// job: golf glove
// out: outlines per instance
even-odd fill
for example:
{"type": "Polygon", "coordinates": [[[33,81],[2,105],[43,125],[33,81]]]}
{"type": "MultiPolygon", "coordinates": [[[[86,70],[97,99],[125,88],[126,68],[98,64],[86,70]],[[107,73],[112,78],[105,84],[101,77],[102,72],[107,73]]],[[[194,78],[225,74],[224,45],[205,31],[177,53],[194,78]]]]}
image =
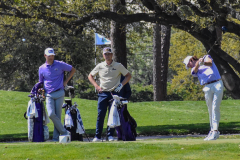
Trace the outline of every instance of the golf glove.
{"type": "Polygon", "coordinates": [[[116,92],[120,92],[120,90],[121,90],[123,86],[121,82],[115,89],[114,91],[116,92]]]}
{"type": "Polygon", "coordinates": [[[199,60],[199,65],[202,66],[204,65],[204,60],[205,59],[201,58],[199,60]]]}
{"type": "Polygon", "coordinates": [[[204,62],[199,62],[199,65],[202,66],[204,65],[204,62]]]}

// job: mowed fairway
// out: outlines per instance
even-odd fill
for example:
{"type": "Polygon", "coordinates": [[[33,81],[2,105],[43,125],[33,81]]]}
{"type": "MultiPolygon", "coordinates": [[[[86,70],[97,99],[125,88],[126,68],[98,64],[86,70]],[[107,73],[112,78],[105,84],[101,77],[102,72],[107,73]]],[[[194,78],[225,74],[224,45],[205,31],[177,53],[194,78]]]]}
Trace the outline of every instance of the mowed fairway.
{"type": "Polygon", "coordinates": [[[210,141],[206,142],[201,139],[188,138],[172,139],[150,140],[139,141],[133,142],[100,142],[96,143],[90,142],[72,142],[68,144],[61,144],[52,142],[36,143],[0,143],[0,157],[5,160],[22,159],[34,160],[53,159],[57,160],[61,159],[65,160],[69,159],[134,159],[139,160],[144,159],[148,160],[155,159],[173,160],[182,159],[211,160],[234,160],[240,159],[240,137],[231,139],[220,139],[216,141],[210,141]]]}
{"type": "MultiPolygon", "coordinates": [[[[219,140],[214,141],[203,141],[203,137],[174,138],[166,139],[138,140],[134,142],[126,142],[120,141],[95,143],[91,142],[83,142],[73,141],[68,144],[62,144],[51,142],[31,143],[33,142],[19,142],[7,143],[4,141],[27,141],[27,120],[22,117],[27,108],[27,104],[29,100],[27,92],[0,91],[0,123],[1,127],[0,134],[0,160],[10,159],[8,160],[19,159],[27,160],[44,159],[67,159],[65,160],[77,159],[145,159],[149,160],[154,159],[168,159],[172,160],[183,159],[196,159],[203,160],[208,159],[215,160],[225,160],[240,159],[240,135],[221,135],[219,140]]],[[[204,101],[165,101],[161,102],[150,102],[128,103],[128,110],[138,123],[137,134],[146,136],[157,135],[189,135],[207,134],[209,130],[209,124],[207,107],[204,101]]],[[[221,134],[240,134],[240,100],[228,100],[221,103],[221,111],[220,130],[221,134]]],[[[97,109],[97,101],[74,98],[72,102],[77,102],[87,135],[92,139],[95,132],[97,109]]],[[[50,133],[50,137],[52,136],[53,126],[52,122],[48,124],[50,133]]],[[[105,122],[103,135],[105,138],[106,119],[105,122]]],[[[64,117],[64,110],[62,114],[62,120],[64,117]]]]}
{"type": "MultiPolygon", "coordinates": [[[[167,135],[172,134],[176,135],[197,134],[207,134],[209,131],[209,122],[208,113],[205,101],[164,101],[160,102],[150,102],[128,103],[128,110],[138,123],[137,132],[140,135],[167,135]]],[[[27,140],[27,121],[23,116],[27,109],[27,105],[30,98],[28,97],[29,93],[25,92],[7,91],[0,91],[0,123],[1,127],[0,134],[0,141],[23,140],[27,140]]],[[[221,117],[219,131],[220,129],[221,134],[236,133],[240,133],[240,119],[239,115],[240,111],[240,100],[224,100],[221,105],[221,117]]],[[[94,137],[95,132],[97,113],[97,101],[75,98],[74,97],[73,102],[77,102],[86,132],[89,136],[94,137]]],[[[50,137],[52,136],[53,126],[52,122],[48,124],[50,133],[50,137]]],[[[107,120],[106,118],[103,132],[103,136],[105,136],[105,132],[107,120]]],[[[62,123],[64,118],[64,109],[62,115],[62,123]]]]}

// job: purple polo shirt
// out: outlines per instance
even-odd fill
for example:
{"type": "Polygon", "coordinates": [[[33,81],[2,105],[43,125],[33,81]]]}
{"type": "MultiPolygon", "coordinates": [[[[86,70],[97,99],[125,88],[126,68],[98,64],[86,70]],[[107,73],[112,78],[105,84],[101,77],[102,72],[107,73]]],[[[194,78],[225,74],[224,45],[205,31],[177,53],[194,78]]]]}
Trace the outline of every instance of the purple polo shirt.
{"type": "Polygon", "coordinates": [[[68,71],[69,73],[72,69],[72,66],[64,62],[55,60],[54,61],[52,65],[47,65],[49,64],[45,63],[39,67],[39,82],[43,82],[44,84],[45,93],[50,93],[59,89],[64,89],[63,83],[64,75],[64,71],[68,71]]]}

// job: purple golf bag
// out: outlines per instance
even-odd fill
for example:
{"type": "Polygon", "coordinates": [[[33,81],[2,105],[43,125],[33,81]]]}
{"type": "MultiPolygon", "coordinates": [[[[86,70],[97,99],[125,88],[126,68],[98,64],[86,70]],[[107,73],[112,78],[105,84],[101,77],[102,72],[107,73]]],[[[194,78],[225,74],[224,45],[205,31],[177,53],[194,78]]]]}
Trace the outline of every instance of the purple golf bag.
{"type": "Polygon", "coordinates": [[[31,141],[36,142],[44,142],[44,136],[43,121],[43,105],[42,103],[44,102],[35,102],[36,108],[38,113],[38,117],[37,118],[33,117],[34,124],[33,131],[33,140],[31,141]]]}
{"type": "Polygon", "coordinates": [[[49,120],[47,116],[46,115],[45,109],[43,101],[44,101],[44,96],[41,92],[44,90],[42,88],[43,84],[41,83],[37,83],[32,89],[29,96],[31,98],[29,102],[28,103],[28,107],[27,111],[24,115],[24,116],[28,121],[28,140],[32,142],[42,142],[46,141],[49,137],[49,132],[48,128],[45,124],[49,123],[49,120]]]}
{"type": "Polygon", "coordinates": [[[118,139],[118,140],[129,141],[135,141],[137,136],[136,130],[137,124],[133,117],[130,115],[127,109],[127,105],[126,104],[118,106],[118,109],[120,120],[121,125],[115,128],[117,133],[118,139]]]}

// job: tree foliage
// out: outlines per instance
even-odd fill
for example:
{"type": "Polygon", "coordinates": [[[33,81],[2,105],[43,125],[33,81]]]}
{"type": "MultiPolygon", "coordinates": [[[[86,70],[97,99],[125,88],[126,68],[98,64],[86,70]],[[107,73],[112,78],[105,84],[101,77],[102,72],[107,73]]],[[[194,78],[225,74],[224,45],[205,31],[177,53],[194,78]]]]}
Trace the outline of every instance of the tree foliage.
{"type": "MultiPolygon", "coordinates": [[[[225,35],[219,34],[219,28],[226,26],[228,34],[239,39],[240,33],[240,27],[239,22],[240,18],[239,13],[240,5],[238,0],[176,0],[135,0],[127,1],[126,7],[127,9],[125,13],[111,12],[110,9],[110,3],[106,0],[84,0],[80,1],[76,0],[60,0],[56,1],[42,0],[38,1],[20,0],[1,0],[0,9],[0,15],[7,19],[12,16],[15,19],[20,19],[21,23],[25,19],[30,19],[35,23],[43,21],[47,24],[55,25],[64,30],[68,34],[74,35],[76,36],[85,31],[87,27],[96,26],[95,22],[108,20],[112,20],[121,24],[128,24],[138,22],[142,22],[159,23],[164,25],[168,25],[188,33],[202,44],[206,53],[210,50],[209,54],[212,56],[220,72],[225,86],[234,98],[240,98],[240,80],[239,76],[240,70],[240,65],[238,59],[234,58],[237,56],[231,56],[230,49],[225,50],[223,40],[221,44],[215,43],[221,39],[225,40],[225,35]]],[[[179,68],[183,69],[184,67],[181,63],[184,57],[180,57],[179,62],[179,68]]],[[[1,25],[7,25],[11,28],[12,24],[5,24],[1,23],[1,25]]],[[[236,53],[236,50],[232,47],[231,51],[236,53]]],[[[179,55],[170,55],[174,57],[179,55]]],[[[196,50],[194,47],[192,51],[196,50]]],[[[196,54],[196,52],[191,52],[196,54]]],[[[238,53],[233,54],[237,55],[238,53]]]]}
{"type": "Polygon", "coordinates": [[[5,24],[0,27],[1,32],[0,47],[1,51],[0,62],[1,84],[0,88],[3,89],[19,90],[24,91],[29,91],[34,84],[38,81],[38,67],[45,62],[44,51],[47,47],[53,47],[56,53],[56,59],[64,61],[71,64],[78,69],[78,77],[84,77],[90,70],[90,66],[92,66],[94,58],[93,44],[88,41],[93,42],[93,36],[83,33],[77,37],[70,34],[58,26],[54,24],[45,23],[44,21],[35,21],[31,19],[15,19],[12,17],[8,17],[1,21],[5,24]]]}

